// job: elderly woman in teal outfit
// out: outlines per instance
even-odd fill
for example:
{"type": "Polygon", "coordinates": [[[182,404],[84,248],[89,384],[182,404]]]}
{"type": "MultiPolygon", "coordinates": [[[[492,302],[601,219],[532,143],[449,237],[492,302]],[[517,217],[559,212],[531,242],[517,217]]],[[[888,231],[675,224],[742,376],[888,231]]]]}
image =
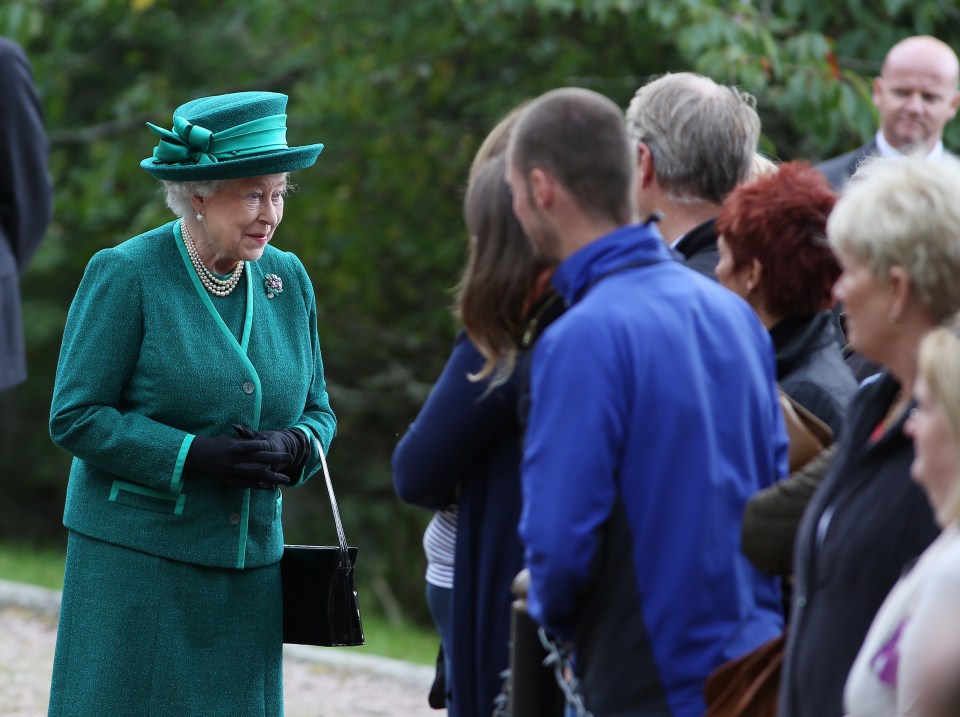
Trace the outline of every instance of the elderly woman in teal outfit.
{"type": "Polygon", "coordinates": [[[196,99],[175,110],[172,131],[149,125],[161,142],[141,167],[164,184],[168,204],[178,219],[96,254],[88,265],[67,319],[49,422],[54,443],[75,456],[68,483],[64,522],[69,531],[66,568],[49,715],[243,715],[282,716],[281,490],[300,485],[315,472],[335,433],[336,419],[329,406],[318,339],[315,298],[310,279],[298,258],[271,245],[282,217],[288,173],[313,165],[323,145],[287,146],[285,94],[246,92],[196,99]]]}

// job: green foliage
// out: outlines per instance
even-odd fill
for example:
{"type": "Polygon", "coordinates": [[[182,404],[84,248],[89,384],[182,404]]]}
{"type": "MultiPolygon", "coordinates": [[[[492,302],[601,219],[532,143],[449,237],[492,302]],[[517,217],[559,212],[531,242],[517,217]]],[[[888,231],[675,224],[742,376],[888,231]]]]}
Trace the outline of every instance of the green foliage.
{"type": "Polygon", "coordinates": [[[65,548],[40,547],[23,543],[0,543],[0,579],[42,587],[53,590],[62,591],[65,560],[65,548]]]}
{"type": "MultiPolygon", "coordinates": [[[[460,206],[468,163],[490,127],[518,102],[561,84],[585,84],[625,102],[638,82],[633,69],[642,66],[640,47],[673,62],[671,49],[644,29],[615,21],[588,26],[576,17],[542,16],[529,8],[423,0],[414,4],[382,0],[361,4],[346,1],[170,0],[21,0],[0,6],[0,27],[26,47],[42,94],[53,152],[51,163],[57,193],[54,225],[24,281],[31,373],[28,383],[0,397],[0,419],[8,424],[0,436],[9,496],[0,521],[3,534],[57,540],[70,457],[50,446],[46,423],[61,333],[69,304],[90,255],[169,219],[154,181],[136,166],[156,142],[143,123],[169,126],[172,108],[195,96],[254,88],[282,91],[290,95],[289,139],[295,144],[321,140],[327,145],[316,167],[295,177],[300,190],[290,198],[277,242],[301,256],[317,289],[321,339],[332,403],[340,421],[330,460],[348,536],[362,550],[358,577],[368,599],[395,622],[410,614],[424,622],[422,534],[429,513],[399,504],[391,485],[390,454],[416,412],[449,352],[456,326],[448,308],[466,253],[460,206]]],[[[284,501],[288,538],[298,542],[331,542],[333,531],[323,482],[313,481],[284,501]]]]}
{"type": "Polygon", "coordinates": [[[390,622],[379,614],[365,612],[362,617],[364,629],[365,645],[357,648],[340,648],[432,666],[436,663],[439,641],[437,633],[431,628],[406,622],[390,622]]]}
{"type": "MultiPolygon", "coordinates": [[[[322,346],[333,407],[340,421],[330,460],[348,538],[362,550],[357,573],[367,600],[396,623],[410,616],[425,622],[421,534],[429,514],[400,504],[391,488],[390,455],[446,359],[456,327],[448,309],[467,252],[460,207],[468,164],[486,133],[513,105],[554,87],[579,84],[602,92],[624,107],[646,77],[687,68],[742,86],[758,97],[766,151],[782,158],[820,158],[855,145],[875,130],[870,83],[888,46],[908,33],[931,32],[960,47],[956,8],[952,2],[885,0],[727,2],[701,0],[397,0],[284,0],[6,0],[0,7],[0,31],[25,46],[42,94],[53,153],[51,164],[57,194],[54,225],[23,282],[31,376],[26,384],[0,396],[0,469],[7,497],[0,509],[0,536],[62,541],[61,513],[70,458],[50,445],[47,418],[62,328],[72,296],[91,254],[170,219],[154,181],[137,167],[156,142],[143,123],[170,126],[172,108],[196,96],[248,89],[280,90],[290,95],[289,139],[296,145],[320,140],[327,145],[315,168],[294,176],[300,190],[291,197],[276,243],[299,254],[316,286],[322,346]]],[[[284,501],[288,538],[296,542],[331,542],[334,535],[324,485],[316,479],[284,501]]],[[[948,130],[947,145],[958,146],[960,122],[948,130]]]]}
{"type": "MultiPolygon", "coordinates": [[[[764,124],[765,150],[785,159],[806,158],[817,160],[858,146],[877,129],[872,100],[872,77],[878,74],[884,54],[896,41],[913,34],[933,34],[956,48],[960,45],[959,10],[955,3],[944,0],[909,2],[902,0],[842,0],[838,2],[787,0],[765,2],[698,0],[532,0],[540,12],[566,15],[578,11],[591,23],[618,16],[628,23],[641,19],[652,25],[652,31],[675,39],[680,61],[661,70],[693,69],[725,83],[738,84],[756,96],[764,124]]],[[[960,124],[954,123],[944,132],[947,146],[960,146],[960,124]]]]}

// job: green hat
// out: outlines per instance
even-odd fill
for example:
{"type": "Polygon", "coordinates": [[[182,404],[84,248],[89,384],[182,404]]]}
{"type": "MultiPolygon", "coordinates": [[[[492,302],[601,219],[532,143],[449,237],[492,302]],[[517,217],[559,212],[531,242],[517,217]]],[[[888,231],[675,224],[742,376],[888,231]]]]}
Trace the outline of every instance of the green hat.
{"type": "Polygon", "coordinates": [[[177,108],[173,114],[173,130],[169,131],[147,122],[149,129],[161,138],[151,157],[143,160],[139,165],[158,180],[197,181],[241,178],[289,172],[312,166],[323,148],[323,143],[289,148],[286,141],[286,95],[272,92],[240,92],[196,99],[177,108]]]}

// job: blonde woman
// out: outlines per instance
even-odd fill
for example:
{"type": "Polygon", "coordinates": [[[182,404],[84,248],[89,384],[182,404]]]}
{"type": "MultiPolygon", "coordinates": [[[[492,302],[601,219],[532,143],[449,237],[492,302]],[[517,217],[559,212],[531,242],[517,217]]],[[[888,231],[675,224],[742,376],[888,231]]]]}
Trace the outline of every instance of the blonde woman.
{"type": "Polygon", "coordinates": [[[885,370],[860,388],[851,401],[844,430],[829,471],[803,514],[795,545],[795,583],[779,713],[780,717],[819,717],[842,714],[844,683],[876,613],[903,570],[931,544],[940,531],[926,497],[909,476],[915,448],[904,428],[917,371],[920,341],[960,310],[960,208],[955,199],[960,182],[960,163],[956,159],[902,158],[876,160],[863,168],[847,186],[828,219],[827,236],[844,269],[834,288],[834,296],[845,306],[847,337],[853,349],[885,370]]]}
{"type": "Polygon", "coordinates": [[[913,439],[916,455],[911,468],[912,477],[924,490],[944,531],[920,558],[915,567],[894,587],[875,618],[849,676],[845,692],[846,711],[853,717],[938,717],[945,714],[937,701],[945,698],[960,669],[960,469],[960,336],[955,329],[939,328],[923,341],[919,357],[919,371],[914,390],[916,406],[911,412],[904,429],[913,439]]]}
{"type": "Polygon", "coordinates": [[[491,158],[475,169],[464,202],[465,221],[471,240],[469,259],[459,288],[458,312],[467,330],[459,332],[449,358],[420,411],[395,448],[392,459],[394,488],[403,502],[434,510],[446,509],[454,502],[458,506],[451,592],[446,605],[438,604],[432,609],[437,620],[438,608],[448,610],[445,628],[436,620],[444,643],[448,716],[484,717],[492,712],[509,661],[510,585],[523,566],[523,551],[516,531],[521,508],[520,476],[523,399],[526,383],[526,341],[547,323],[548,315],[537,312],[543,297],[533,297],[547,264],[538,258],[512,211],[512,196],[504,180],[505,167],[502,155],[491,158]],[[534,332],[527,330],[535,318],[534,332]]]}

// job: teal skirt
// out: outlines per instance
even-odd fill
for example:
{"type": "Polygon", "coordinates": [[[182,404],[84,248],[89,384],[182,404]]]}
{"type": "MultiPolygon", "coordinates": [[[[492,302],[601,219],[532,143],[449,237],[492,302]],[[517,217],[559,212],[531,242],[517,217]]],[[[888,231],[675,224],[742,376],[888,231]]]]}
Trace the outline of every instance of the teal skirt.
{"type": "Polygon", "coordinates": [[[49,716],[172,717],[281,717],[283,713],[282,661],[282,602],[279,564],[248,570],[235,570],[186,564],[103,542],[70,531],[49,709],[49,716]]]}

